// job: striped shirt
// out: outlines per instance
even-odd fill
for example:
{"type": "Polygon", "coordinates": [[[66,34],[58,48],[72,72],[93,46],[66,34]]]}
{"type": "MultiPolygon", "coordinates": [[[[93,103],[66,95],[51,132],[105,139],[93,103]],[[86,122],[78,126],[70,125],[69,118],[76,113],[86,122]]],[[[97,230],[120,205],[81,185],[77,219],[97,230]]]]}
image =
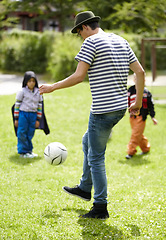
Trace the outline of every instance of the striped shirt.
{"type": "Polygon", "coordinates": [[[127,41],[121,37],[112,33],[106,33],[100,29],[98,33],[91,36],[85,39],[83,43],[79,52],[75,58],[78,61],[83,61],[89,64],[90,66],[88,73],[92,98],[91,112],[95,114],[101,114],[119,110],[126,109],[128,105],[127,90],[127,81],[129,70],[129,65],[137,60],[136,56],[130,47],[127,41]]]}

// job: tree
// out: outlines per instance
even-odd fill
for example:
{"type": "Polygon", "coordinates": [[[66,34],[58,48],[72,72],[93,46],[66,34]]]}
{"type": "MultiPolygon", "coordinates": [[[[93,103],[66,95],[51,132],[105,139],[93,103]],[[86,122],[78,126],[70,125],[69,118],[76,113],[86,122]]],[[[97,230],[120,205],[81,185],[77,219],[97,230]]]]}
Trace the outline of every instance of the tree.
{"type": "Polygon", "coordinates": [[[102,19],[101,24],[102,29],[121,29],[127,32],[132,32],[136,33],[147,32],[156,33],[159,27],[165,24],[166,20],[166,0],[124,0],[90,0],[92,1],[86,0],[38,0],[34,1],[30,0],[2,0],[0,3],[0,27],[6,26],[11,24],[16,20],[11,18],[7,19],[6,17],[8,13],[14,10],[20,10],[25,11],[31,13],[35,16],[34,20],[41,19],[56,19],[59,24],[59,29],[63,32],[70,27],[71,28],[73,24],[74,15],[81,11],[87,10],[91,10],[97,15],[101,16],[102,19]]]}
{"type": "Polygon", "coordinates": [[[50,19],[54,18],[58,20],[60,30],[63,32],[64,32],[65,28],[70,26],[71,25],[70,20],[73,20],[71,17],[75,11],[75,7],[78,5],[76,4],[82,0],[46,0],[48,1],[42,0],[33,1],[31,0],[21,0],[23,1],[19,1],[19,7],[24,11],[28,11],[28,12],[37,14],[36,19],[50,19]]]}
{"type": "Polygon", "coordinates": [[[156,32],[159,27],[165,24],[166,20],[166,0],[146,0],[148,1],[142,0],[130,0],[126,1],[122,0],[111,0],[113,1],[105,0],[102,1],[98,0],[92,0],[88,2],[84,0],[85,6],[93,11],[97,15],[102,16],[102,27],[106,29],[120,28],[127,32],[138,32],[136,33],[145,32],[156,32]]]}
{"type": "MultiPolygon", "coordinates": [[[[104,1],[98,0],[93,0],[89,1],[85,0],[82,4],[84,6],[84,10],[90,10],[94,12],[96,16],[97,15],[100,16],[102,20],[101,23],[101,27],[104,29],[112,29],[114,25],[110,18],[111,15],[117,12],[116,8],[115,10],[114,8],[117,3],[117,0],[102,0],[104,1]]],[[[123,4],[124,0],[118,0],[118,2],[120,5],[123,4]]]]}
{"type": "Polygon", "coordinates": [[[8,0],[3,0],[1,1],[0,2],[0,30],[7,28],[5,27],[10,27],[14,24],[16,24],[18,19],[14,17],[7,17],[8,14],[14,10],[16,6],[16,2],[15,2],[8,0]]]}
{"type": "Polygon", "coordinates": [[[164,0],[154,0],[142,1],[144,0],[138,1],[134,0],[130,2],[124,2],[122,5],[116,4],[114,8],[117,12],[109,16],[109,19],[113,21],[115,25],[115,26],[119,26],[124,30],[128,32],[130,31],[135,32],[151,32],[155,33],[162,24],[164,24],[166,20],[166,1],[164,0]]]}

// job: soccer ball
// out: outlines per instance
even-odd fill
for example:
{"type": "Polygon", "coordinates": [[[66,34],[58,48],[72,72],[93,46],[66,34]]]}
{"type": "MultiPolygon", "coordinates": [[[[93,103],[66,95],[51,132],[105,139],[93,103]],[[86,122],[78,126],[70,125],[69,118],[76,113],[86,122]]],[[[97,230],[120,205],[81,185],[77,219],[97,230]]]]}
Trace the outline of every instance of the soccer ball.
{"type": "Polygon", "coordinates": [[[54,165],[58,165],[63,164],[67,157],[67,151],[66,147],[62,144],[58,142],[53,142],[49,144],[48,144],[45,149],[44,151],[44,155],[45,159],[49,164],[54,165]]]}

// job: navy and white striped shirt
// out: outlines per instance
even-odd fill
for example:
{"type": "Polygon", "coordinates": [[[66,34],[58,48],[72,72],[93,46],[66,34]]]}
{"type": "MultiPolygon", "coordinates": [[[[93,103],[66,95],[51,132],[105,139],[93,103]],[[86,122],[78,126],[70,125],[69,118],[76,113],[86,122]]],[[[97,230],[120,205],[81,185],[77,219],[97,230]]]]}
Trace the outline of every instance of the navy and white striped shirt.
{"type": "Polygon", "coordinates": [[[88,72],[88,74],[92,96],[91,112],[95,114],[101,114],[119,110],[126,109],[128,105],[127,92],[127,81],[129,70],[129,65],[137,60],[136,56],[130,47],[127,41],[121,37],[112,33],[106,33],[100,29],[98,33],[86,38],[81,47],[80,51],[75,58],[78,61],[84,61],[90,65],[88,72]]]}

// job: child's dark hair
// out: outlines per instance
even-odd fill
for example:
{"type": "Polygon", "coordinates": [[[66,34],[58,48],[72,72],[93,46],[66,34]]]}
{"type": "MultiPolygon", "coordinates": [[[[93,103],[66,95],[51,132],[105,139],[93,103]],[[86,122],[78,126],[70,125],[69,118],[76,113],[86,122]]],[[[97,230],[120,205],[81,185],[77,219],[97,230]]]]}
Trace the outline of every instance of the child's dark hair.
{"type": "Polygon", "coordinates": [[[35,87],[39,88],[38,87],[38,83],[36,75],[33,71],[28,71],[26,72],[25,72],[23,81],[22,86],[22,87],[26,87],[28,81],[32,78],[34,78],[36,83],[35,82],[35,87]]]}

